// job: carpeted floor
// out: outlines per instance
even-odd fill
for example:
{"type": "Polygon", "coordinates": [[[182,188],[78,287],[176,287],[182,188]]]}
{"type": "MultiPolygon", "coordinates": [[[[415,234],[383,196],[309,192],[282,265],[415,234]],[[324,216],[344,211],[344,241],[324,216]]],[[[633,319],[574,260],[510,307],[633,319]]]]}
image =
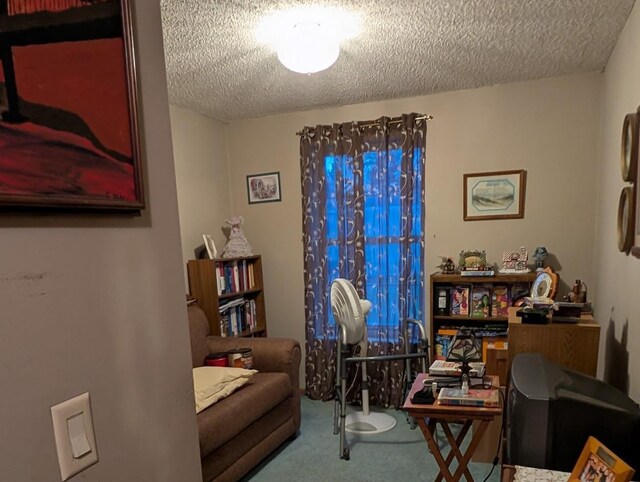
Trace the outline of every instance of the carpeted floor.
{"type": "MultiPolygon", "coordinates": [[[[350,461],[339,459],[339,435],[333,435],[332,415],[334,402],[321,402],[302,397],[302,424],[299,436],[282,447],[244,478],[243,482],[315,481],[320,482],[345,481],[354,482],[417,481],[433,481],[438,473],[437,464],[428,450],[427,445],[418,427],[412,431],[403,411],[388,410],[388,413],[396,418],[398,423],[395,428],[385,433],[372,435],[356,435],[347,433],[347,443],[350,449],[350,461]]],[[[470,469],[475,481],[483,481],[491,469],[491,464],[471,463],[470,469]]],[[[499,481],[499,465],[488,480],[495,482],[499,481]]],[[[442,435],[440,442],[446,444],[442,435]]],[[[442,453],[448,453],[448,447],[442,453]]]]}

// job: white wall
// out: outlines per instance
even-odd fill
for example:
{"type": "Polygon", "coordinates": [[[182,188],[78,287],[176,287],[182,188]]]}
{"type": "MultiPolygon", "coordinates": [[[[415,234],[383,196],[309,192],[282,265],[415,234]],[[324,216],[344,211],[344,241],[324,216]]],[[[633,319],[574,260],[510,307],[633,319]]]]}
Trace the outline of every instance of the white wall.
{"type": "Polygon", "coordinates": [[[532,252],[537,245],[545,245],[554,256],[552,263],[563,283],[561,294],[579,277],[592,287],[595,273],[593,264],[596,172],[601,80],[601,74],[584,74],[419,97],[297,113],[231,123],[228,127],[229,169],[232,211],[245,217],[245,233],[257,252],[263,255],[266,308],[270,336],[292,336],[304,342],[304,316],[299,139],[295,133],[304,126],[354,120],[365,120],[411,112],[430,114],[436,118],[429,122],[427,138],[427,272],[435,272],[441,254],[456,258],[461,250],[486,249],[489,262],[500,262],[502,250],[525,246],[532,252]],[[517,220],[463,222],[462,179],[464,173],[523,168],[528,171],[525,218],[517,220]],[[282,183],[282,203],[247,205],[245,175],[279,170],[282,183]]]}
{"type": "Polygon", "coordinates": [[[170,110],[174,152],[182,244],[183,263],[194,258],[194,249],[203,243],[202,234],[213,234],[219,256],[226,243],[226,238],[221,230],[224,220],[230,217],[230,203],[227,168],[227,151],[225,135],[225,124],[185,109],[171,105],[170,110]]]}
{"type": "Polygon", "coordinates": [[[0,479],[8,481],[60,481],[49,407],[86,391],[90,392],[100,461],[77,478],[99,481],[201,481],[184,290],[178,216],[163,54],[159,3],[135,0],[138,69],[141,91],[144,166],[148,206],[139,217],[101,215],[0,215],[0,320],[0,384],[2,391],[0,454],[0,479]]]}
{"type": "Polygon", "coordinates": [[[594,259],[596,280],[594,295],[596,314],[603,325],[600,354],[599,374],[620,388],[628,388],[631,397],[640,402],[640,299],[637,294],[640,283],[640,260],[617,251],[617,212],[620,193],[625,184],[622,179],[619,165],[622,124],[626,113],[635,112],[640,102],[640,24],[640,5],[636,4],[618,41],[604,73],[602,130],[601,145],[598,151],[597,186],[598,199],[597,232],[594,259]]]}

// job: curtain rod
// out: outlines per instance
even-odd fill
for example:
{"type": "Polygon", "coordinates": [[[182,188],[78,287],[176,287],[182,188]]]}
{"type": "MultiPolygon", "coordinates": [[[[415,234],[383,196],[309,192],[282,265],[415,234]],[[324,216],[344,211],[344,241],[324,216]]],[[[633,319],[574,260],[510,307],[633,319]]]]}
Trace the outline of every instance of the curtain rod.
{"type": "MultiPolygon", "coordinates": [[[[434,119],[433,115],[420,115],[415,118],[415,120],[426,120],[428,121],[434,119]]],[[[366,124],[357,125],[361,128],[373,127],[379,125],[376,123],[370,123],[366,124]]],[[[403,119],[399,118],[394,118],[390,120],[389,119],[388,123],[401,123],[403,119]]],[[[301,136],[303,133],[303,131],[298,131],[295,135],[301,136]]],[[[315,132],[315,128],[309,128],[309,131],[315,132]]]]}

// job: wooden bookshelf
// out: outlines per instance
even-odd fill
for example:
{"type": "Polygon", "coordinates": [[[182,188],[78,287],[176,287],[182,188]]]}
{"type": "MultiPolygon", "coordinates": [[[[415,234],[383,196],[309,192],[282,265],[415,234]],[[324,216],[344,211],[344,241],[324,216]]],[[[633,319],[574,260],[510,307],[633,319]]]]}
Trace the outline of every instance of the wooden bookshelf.
{"type": "Polygon", "coordinates": [[[514,288],[518,285],[529,288],[537,276],[536,272],[520,274],[496,274],[492,276],[462,276],[458,274],[445,274],[435,273],[430,276],[429,298],[430,302],[430,316],[429,333],[431,345],[431,359],[436,360],[437,341],[441,338],[439,331],[448,327],[455,330],[464,327],[475,329],[481,329],[492,325],[503,328],[506,335],[508,328],[508,313],[497,315],[490,312],[481,316],[473,316],[472,303],[472,295],[474,287],[480,287],[488,289],[491,294],[495,287],[506,287],[510,297],[509,303],[512,303],[511,295],[514,288]],[[465,286],[470,288],[468,300],[469,315],[451,314],[451,299],[449,299],[449,314],[443,314],[438,303],[438,293],[441,288],[445,288],[451,297],[452,290],[457,286],[465,286]]]}
{"type": "Polygon", "coordinates": [[[267,335],[267,329],[264,302],[264,293],[261,256],[257,255],[240,258],[227,258],[188,260],[187,269],[190,295],[198,300],[199,305],[206,314],[210,324],[211,335],[222,336],[250,337],[267,335]],[[238,301],[238,306],[233,306],[221,313],[219,308],[238,301]]]}

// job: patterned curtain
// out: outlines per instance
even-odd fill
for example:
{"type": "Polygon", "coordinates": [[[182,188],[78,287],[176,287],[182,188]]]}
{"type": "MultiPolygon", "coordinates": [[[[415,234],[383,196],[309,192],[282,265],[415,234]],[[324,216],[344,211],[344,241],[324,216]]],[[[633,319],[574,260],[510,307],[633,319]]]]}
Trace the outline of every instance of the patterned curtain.
{"type": "MultiPolygon", "coordinates": [[[[330,282],[339,277],[350,279],[361,297],[371,300],[373,306],[367,318],[370,356],[404,353],[406,343],[414,341],[402,339],[402,321],[407,318],[423,320],[424,302],[424,184],[426,121],[417,114],[409,114],[397,119],[381,118],[374,122],[335,124],[330,126],[304,127],[300,141],[303,212],[306,342],[306,394],[312,398],[326,400],[333,399],[336,372],[337,326],[330,311],[330,282]]],[[[368,363],[371,403],[386,407],[391,405],[398,407],[402,404],[404,361],[368,363]]],[[[360,380],[356,373],[359,364],[350,364],[348,401],[357,401],[360,397],[360,380]]]]}

